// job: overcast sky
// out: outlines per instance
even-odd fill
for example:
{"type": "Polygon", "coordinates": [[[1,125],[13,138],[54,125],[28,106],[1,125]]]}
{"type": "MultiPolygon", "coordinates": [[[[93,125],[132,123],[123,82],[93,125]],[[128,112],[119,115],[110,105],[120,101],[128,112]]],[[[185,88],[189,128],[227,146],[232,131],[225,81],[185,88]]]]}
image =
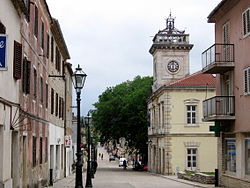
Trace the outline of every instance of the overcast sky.
{"type": "Polygon", "coordinates": [[[165,19],[169,16],[170,10],[175,18],[175,27],[180,30],[185,30],[190,36],[190,41],[194,46],[190,53],[190,69],[191,73],[195,72],[201,69],[201,53],[214,43],[214,25],[207,22],[207,16],[217,5],[222,0],[93,0],[89,1],[85,0],[47,0],[52,17],[58,19],[71,57],[70,61],[73,65],[74,70],[78,63],[88,75],[81,96],[82,99],[81,104],[82,114],[85,115],[89,109],[93,109],[92,104],[98,101],[98,96],[108,87],[117,85],[126,80],[132,80],[136,75],[145,76],[152,76],[152,57],[148,51],[152,43],[152,37],[160,30],[164,29],[166,25],[165,19]]]}

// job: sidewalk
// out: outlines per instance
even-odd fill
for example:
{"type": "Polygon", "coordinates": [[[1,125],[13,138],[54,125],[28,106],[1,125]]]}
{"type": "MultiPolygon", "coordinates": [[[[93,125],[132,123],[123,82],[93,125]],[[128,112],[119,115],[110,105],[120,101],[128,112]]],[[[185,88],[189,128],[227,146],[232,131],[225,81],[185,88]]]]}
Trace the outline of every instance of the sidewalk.
{"type": "MultiPolygon", "coordinates": [[[[197,187],[205,188],[209,188],[216,187],[212,184],[203,184],[196,182],[194,182],[182,179],[178,179],[177,176],[172,175],[168,176],[163,175],[159,174],[152,173],[148,172],[151,174],[156,176],[160,176],[160,177],[168,179],[174,181],[180,182],[185,184],[190,185],[197,187]]],[[[218,188],[220,188],[219,186],[218,188]]]]}

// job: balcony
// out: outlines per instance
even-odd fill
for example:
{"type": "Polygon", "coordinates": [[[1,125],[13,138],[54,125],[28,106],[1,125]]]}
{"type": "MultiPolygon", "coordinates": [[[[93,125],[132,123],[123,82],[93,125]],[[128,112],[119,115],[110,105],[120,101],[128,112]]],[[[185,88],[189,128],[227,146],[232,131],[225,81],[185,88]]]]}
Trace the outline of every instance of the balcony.
{"type": "Polygon", "coordinates": [[[235,97],[233,96],[217,96],[203,101],[203,113],[204,121],[218,121],[231,120],[235,120],[235,97]]]}
{"type": "Polygon", "coordinates": [[[234,53],[234,44],[215,44],[202,53],[202,71],[203,73],[214,74],[220,74],[228,71],[233,69],[234,67],[234,62],[235,58],[234,53]]]}

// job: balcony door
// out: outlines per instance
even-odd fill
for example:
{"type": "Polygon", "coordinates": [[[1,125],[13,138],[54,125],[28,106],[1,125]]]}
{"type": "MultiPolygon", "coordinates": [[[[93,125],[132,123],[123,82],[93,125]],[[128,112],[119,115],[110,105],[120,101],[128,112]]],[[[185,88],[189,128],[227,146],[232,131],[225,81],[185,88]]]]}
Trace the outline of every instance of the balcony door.
{"type": "MultiPolygon", "coordinates": [[[[231,23],[227,22],[223,25],[223,44],[230,44],[230,24],[231,23]]],[[[230,46],[228,45],[224,45],[223,48],[223,61],[226,62],[230,61],[230,46]]]]}
{"type": "Polygon", "coordinates": [[[231,96],[233,95],[232,84],[232,76],[231,72],[228,72],[223,75],[222,84],[222,93],[223,99],[222,97],[222,102],[221,106],[222,114],[226,115],[230,115],[233,108],[233,104],[234,104],[232,100],[233,100],[233,98],[229,96],[231,96]]]}

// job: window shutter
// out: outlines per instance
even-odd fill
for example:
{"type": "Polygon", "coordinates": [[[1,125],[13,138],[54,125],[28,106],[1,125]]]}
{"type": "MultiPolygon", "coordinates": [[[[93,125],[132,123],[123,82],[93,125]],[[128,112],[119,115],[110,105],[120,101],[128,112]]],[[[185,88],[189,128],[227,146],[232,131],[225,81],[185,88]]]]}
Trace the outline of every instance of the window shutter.
{"type": "Polygon", "coordinates": [[[248,93],[248,85],[247,81],[248,77],[247,73],[247,69],[245,70],[244,71],[244,89],[245,93],[248,93]]]}
{"type": "Polygon", "coordinates": [[[246,21],[247,25],[246,23],[247,28],[245,29],[247,29],[247,33],[249,33],[250,31],[250,10],[248,9],[246,13],[246,21]]]}
{"type": "Polygon", "coordinates": [[[247,69],[248,73],[247,75],[248,75],[247,81],[248,87],[248,94],[250,94],[250,68],[247,69]]]}
{"type": "Polygon", "coordinates": [[[16,79],[21,79],[22,65],[22,45],[16,41],[14,41],[14,52],[13,67],[13,77],[16,79]]]}
{"type": "Polygon", "coordinates": [[[62,98],[62,118],[64,121],[64,100],[62,98]]]}
{"type": "Polygon", "coordinates": [[[51,88],[51,114],[55,113],[54,112],[54,90],[55,89],[51,88]]]}
{"type": "Polygon", "coordinates": [[[4,25],[0,22],[0,34],[6,34],[6,29],[4,25]]]}
{"type": "Polygon", "coordinates": [[[26,75],[27,73],[26,84],[26,94],[29,94],[30,92],[30,77],[31,63],[30,61],[27,61],[26,66],[27,66],[27,70],[26,75]]]}
{"type": "Polygon", "coordinates": [[[246,25],[246,13],[243,13],[243,32],[245,36],[247,32],[246,25]]]}
{"type": "Polygon", "coordinates": [[[47,49],[46,53],[47,51],[46,56],[48,60],[49,57],[49,52],[50,48],[49,50],[50,44],[50,37],[48,33],[47,36],[47,46],[46,51],[47,49]]]}

